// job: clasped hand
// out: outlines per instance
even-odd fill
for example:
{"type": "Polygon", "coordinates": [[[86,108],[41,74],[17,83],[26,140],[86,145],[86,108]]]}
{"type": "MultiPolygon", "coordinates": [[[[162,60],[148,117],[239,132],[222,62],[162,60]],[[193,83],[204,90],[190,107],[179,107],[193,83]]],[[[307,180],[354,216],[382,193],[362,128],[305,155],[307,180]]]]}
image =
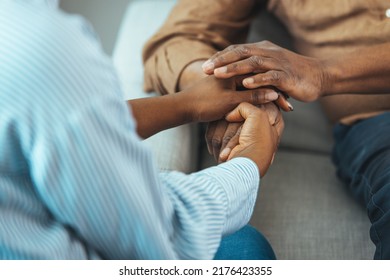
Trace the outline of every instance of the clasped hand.
{"type": "MultiPolygon", "coordinates": [[[[224,152],[220,161],[224,161],[236,157],[247,157],[254,161],[257,165],[260,171],[261,177],[265,174],[274,157],[284,127],[284,123],[279,109],[272,101],[278,100],[279,96],[272,88],[260,88],[241,91],[237,91],[237,87],[242,83],[242,77],[226,79],[218,79],[213,76],[209,76],[201,80],[194,85],[177,94],[187,99],[179,104],[187,107],[186,111],[190,114],[189,119],[198,122],[226,123],[236,127],[234,134],[229,139],[224,146],[224,152]]],[[[214,154],[219,158],[221,145],[215,145],[215,137],[210,147],[214,147],[214,154]]]]}
{"type": "MultiPolygon", "coordinates": [[[[247,89],[254,89],[271,88],[278,92],[282,92],[300,101],[309,102],[318,99],[323,93],[325,77],[321,61],[313,58],[302,56],[267,41],[257,43],[249,44],[233,45],[220,52],[218,52],[205,62],[202,67],[205,74],[212,75],[220,79],[227,79],[233,77],[241,77],[238,85],[247,89]]],[[[239,143],[239,136],[242,131],[242,123],[229,122],[225,120],[220,120],[209,124],[206,134],[206,139],[209,152],[220,162],[227,160],[234,146],[239,143]]],[[[269,113],[269,120],[271,124],[275,124],[281,118],[271,110],[272,106],[268,105],[263,108],[269,113]]],[[[293,109],[290,103],[282,98],[280,98],[274,102],[285,111],[292,111],[293,109]]],[[[279,139],[283,128],[278,128],[279,139]]]]}
{"type": "Polygon", "coordinates": [[[218,78],[224,79],[239,75],[247,75],[242,84],[245,88],[252,89],[267,86],[273,87],[287,94],[297,100],[305,102],[310,102],[315,100],[324,94],[324,90],[327,79],[324,69],[326,68],[322,61],[311,57],[303,56],[278,46],[268,41],[263,41],[258,43],[234,45],[230,46],[222,51],[218,52],[203,64],[203,71],[207,74],[213,74],[218,78]]]}

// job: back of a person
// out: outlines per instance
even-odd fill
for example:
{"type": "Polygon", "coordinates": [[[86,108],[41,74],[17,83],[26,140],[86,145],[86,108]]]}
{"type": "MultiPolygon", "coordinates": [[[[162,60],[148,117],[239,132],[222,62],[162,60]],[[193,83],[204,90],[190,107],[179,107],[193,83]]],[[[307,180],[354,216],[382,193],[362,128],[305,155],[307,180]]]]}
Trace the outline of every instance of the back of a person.
{"type": "MultiPolygon", "coordinates": [[[[274,259],[275,255],[267,240],[256,230],[246,225],[253,211],[260,178],[260,166],[268,168],[278,138],[267,134],[268,141],[248,142],[248,151],[244,147],[241,154],[223,165],[188,175],[179,172],[159,173],[150,151],[137,134],[135,112],[138,107],[138,115],[154,118],[161,125],[157,130],[171,127],[171,120],[177,116],[174,106],[178,101],[172,100],[166,111],[167,120],[155,115],[155,110],[143,111],[149,104],[138,106],[124,102],[121,87],[111,60],[103,51],[90,25],[78,16],[68,15],[60,11],[56,0],[0,0],[0,145],[3,151],[0,156],[0,259],[210,259],[215,256],[222,258],[274,259]],[[251,149],[264,152],[254,153],[251,149]],[[225,239],[226,234],[233,238],[225,239]]],[[[265,130],[280,135],[284,122],[273,125],[267,121],[259,121],[260,128],[253,129],[253,139],[259,139],[265,130]]],[[[244,103],[254,115],[268,120],[267,111],[244,103]]],[[[199,98],[196,92],[184,95],[194,97],[186,102],[191,104],[199,98]]],[[[237,104],[254,96],[247,94],[247,99],[237,100],[237,104]]],[[[220,114],[225,116],[233,107],[220,114]]],[[[176,125],[183,121],[178,119],[176,125]]]]}
{"type": "MultiPolygon", "coordinates": [[[[0,1],[0,145],[1,149],[0,158],[0,259],[66,259],[73,258],[82,259],[90,257],[84,243],[76,238],[72,231],[56,220],[48,206],[44,204],[35,181],[43,178],[36,172],[45,165],[54,165],[56,161],[48,162],[40,160],[42,153],[52,148],[48,145],[44,145],[45,141],[37,141],[48,136],[50,132],[43,129],[34,130],[43,116],[50,116],[54,122],[57,117],[62,114],[61,107],[41,106],[46,103],[51,104],[52,99],[61,98],[48,74],[56,71],[56,66],[50,58],[50,53],[56,51],[55,46],[59,43],[51,34],[62,25],[62,20],[59,11],[55,10],[56,1],[41,1],[0,1]],[[43,166],[31,166],[31,160],[38,162],[43,166]]],[[[60,176],[58,172],[52,176],[60,176]]]]}

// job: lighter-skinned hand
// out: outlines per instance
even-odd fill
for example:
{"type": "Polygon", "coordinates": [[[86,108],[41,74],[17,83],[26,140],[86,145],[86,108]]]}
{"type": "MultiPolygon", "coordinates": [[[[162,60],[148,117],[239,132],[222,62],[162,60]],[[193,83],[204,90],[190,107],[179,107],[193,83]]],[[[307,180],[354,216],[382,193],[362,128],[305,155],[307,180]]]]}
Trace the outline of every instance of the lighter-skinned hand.
{"type": "Polygon", "coordinates": [[[269,167],[272,163],[284,128],[284,121],[278,108],[273,104],[262,105],[257,107],[247,103],[241,103],[239,106],[226,116],[226,121],[233,123],[243,123],[237,134],[232,138],[230,140],[226,147],[222,151],[220,156],[224,158],[222,161],[231,159],[237,157],[247,157],[253,160],[258,166],[261,176],[265,175],[269,167]]]}

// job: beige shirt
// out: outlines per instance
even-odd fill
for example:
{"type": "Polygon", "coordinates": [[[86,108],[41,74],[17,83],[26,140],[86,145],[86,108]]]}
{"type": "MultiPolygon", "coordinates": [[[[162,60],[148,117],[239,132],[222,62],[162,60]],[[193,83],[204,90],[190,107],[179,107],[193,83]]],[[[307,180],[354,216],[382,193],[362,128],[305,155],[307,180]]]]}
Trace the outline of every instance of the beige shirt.
{"type": "MultiPolygon", "coordinates": [[[[145,74],[145,91],[151,91],[155,90],[163,94],[176,92],[179,78],[182,71],[191,62],[208,58],[217,51],[230,45],[245,42],[249,26],[253,17],[257,16],[260,9],[265,7],[283,22],[293,37],[296,49],[301,54],[318,58],[324,58],[349,52],[356,49],[385,42],[390,42],[390,19],[385,15],[390,6],[390,0],[324,0],[320,1],[294,0],[271,0],[267,2],[252,0],[179,0],[166,22],[161,28],[146,44],[144,50],[145,74]]],[[[370,94],[366,95],[345,94],[322,98],[325,110],[332,121],[342,121],[346,123],[351,123],[357,119],[390,110],[390,94],[370,94]]]]}

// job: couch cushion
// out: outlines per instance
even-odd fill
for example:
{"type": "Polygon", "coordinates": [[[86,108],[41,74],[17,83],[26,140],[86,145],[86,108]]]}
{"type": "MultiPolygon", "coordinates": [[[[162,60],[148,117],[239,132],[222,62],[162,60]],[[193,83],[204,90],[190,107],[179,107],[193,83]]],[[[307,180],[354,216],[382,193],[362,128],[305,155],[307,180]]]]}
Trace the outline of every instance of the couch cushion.
{"type": "MultiPolygon", "coordinates": [[[[317,259],[372,259],[375,248],[369,237],[370,222],[364,209],[353,200],[343,185],[336,177],[334,167],[331,162],[329,156],[317,153],[289,151],[282,150],[277,153],[274,163],[266,175],[261,181],[260,192],[251,221],[252,225],[263,233],[272,245],[278,259],[300,259],[304,260],[317,259]]],[[[203,164],[202,168],[214,165],[214,160],[205,149],[202,154],[203,164]]]]}
{"type": "Polygon", "coordinates": [[[316,152],[322,154],[327,154],[329,155],[333,145],[332,131],[332,127],[323,112],[319,102],[309,103],[304,103],[292,100],[291,101],[295,111],[283,114],[285,122],[285,127],[279,149],[286,150],[308,152],[316,152]]]}
{"type": "Polygon", "coordinates": [[[251,223],[265,234],[273,246],[278,258],[283,259],[372,259],[375,247],[369,238],[370,222],[363,207],[357,204],[346,190],[343,184],[336,178],[334,168],[328,156],[308,153],[301,153],[281,151],[277,155],[274,164],[262,181],[260,194],[251,223]]]}

